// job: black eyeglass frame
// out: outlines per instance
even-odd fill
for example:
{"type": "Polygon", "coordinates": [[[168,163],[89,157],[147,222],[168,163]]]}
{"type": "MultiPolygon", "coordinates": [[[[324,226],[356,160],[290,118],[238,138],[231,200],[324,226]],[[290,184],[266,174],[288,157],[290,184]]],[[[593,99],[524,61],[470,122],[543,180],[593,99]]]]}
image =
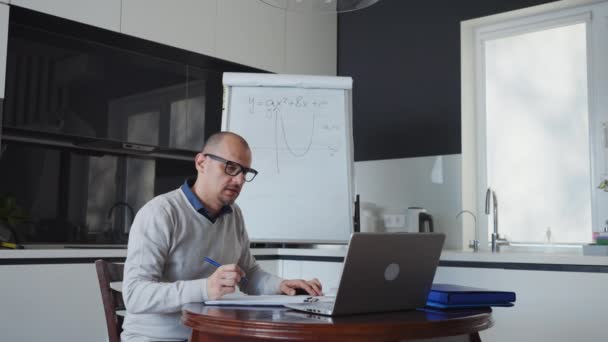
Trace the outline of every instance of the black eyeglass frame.
{"type": "Polygon", "coordinates": [[[248,168],[236,162],[228,160],[219,156],[212,154],[203,154],[204,156],[223,163],[225,164],[224,172],[230,176],[236,176],[242,172],[244,173],[244,178],[246,182],[250,182],[257,176],[258,172],[256,169],[248,168]],[[237,171],[232,173],[228,171],[229,166],[237,166],[237,171]],[[249,179],[246,177],[250,174],[254,175],[249,179]]]}

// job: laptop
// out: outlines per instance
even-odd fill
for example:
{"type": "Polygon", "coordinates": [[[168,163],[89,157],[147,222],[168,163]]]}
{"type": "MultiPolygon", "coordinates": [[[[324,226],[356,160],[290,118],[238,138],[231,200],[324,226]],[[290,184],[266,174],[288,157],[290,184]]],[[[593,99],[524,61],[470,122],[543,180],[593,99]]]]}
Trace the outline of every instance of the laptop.
{"type": "Polygon", "coordinates": [[[314,302],[284,304],[285,307],[301,311],[330,316],[406,310],[424,307],[431,287],[445,238],[443,233],[352,233],[336,297],[331,299],[324,297],[313,297],[314,302]]]}

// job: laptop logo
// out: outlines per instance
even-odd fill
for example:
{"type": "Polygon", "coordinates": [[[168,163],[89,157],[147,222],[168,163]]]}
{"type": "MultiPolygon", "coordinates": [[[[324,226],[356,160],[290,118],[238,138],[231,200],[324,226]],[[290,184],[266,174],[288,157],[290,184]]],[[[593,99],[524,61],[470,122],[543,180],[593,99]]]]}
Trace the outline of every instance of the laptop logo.
{"type": "Polygon", "coordinates": [[[395,263],[390,263],[386,268],[384,274],[385,280],[390,281],[391,281],[397,278],[399,274],[400,270],[399,264],[395,263]]]}

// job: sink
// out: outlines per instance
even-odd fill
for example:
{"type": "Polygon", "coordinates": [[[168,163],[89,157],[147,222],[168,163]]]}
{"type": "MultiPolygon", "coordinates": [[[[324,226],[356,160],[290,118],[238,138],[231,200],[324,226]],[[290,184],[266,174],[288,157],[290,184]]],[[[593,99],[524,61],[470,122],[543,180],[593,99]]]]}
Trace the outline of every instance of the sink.
{"type": "Polygon", "coordinates": [[[557,254],[564,255],[562,254],[573,255],[582,255],[582,245],[554,244],[535,244],[513,243],[508,245],[500,247],[500,253],[527,253],[550,254],[557,254]]]}

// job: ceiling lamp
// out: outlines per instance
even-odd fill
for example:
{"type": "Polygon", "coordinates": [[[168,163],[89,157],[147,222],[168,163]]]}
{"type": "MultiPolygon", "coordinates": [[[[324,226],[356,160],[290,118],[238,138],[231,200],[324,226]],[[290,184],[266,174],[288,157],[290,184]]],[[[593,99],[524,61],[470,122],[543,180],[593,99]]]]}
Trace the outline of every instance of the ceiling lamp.
{"type": "Polygon", "coordinates": [[[359,10],[370,6],[380,1],[381,0],[258,0],[273,7],[289,11],[297,12],[318,13],[341,13],[359,10]]]}

